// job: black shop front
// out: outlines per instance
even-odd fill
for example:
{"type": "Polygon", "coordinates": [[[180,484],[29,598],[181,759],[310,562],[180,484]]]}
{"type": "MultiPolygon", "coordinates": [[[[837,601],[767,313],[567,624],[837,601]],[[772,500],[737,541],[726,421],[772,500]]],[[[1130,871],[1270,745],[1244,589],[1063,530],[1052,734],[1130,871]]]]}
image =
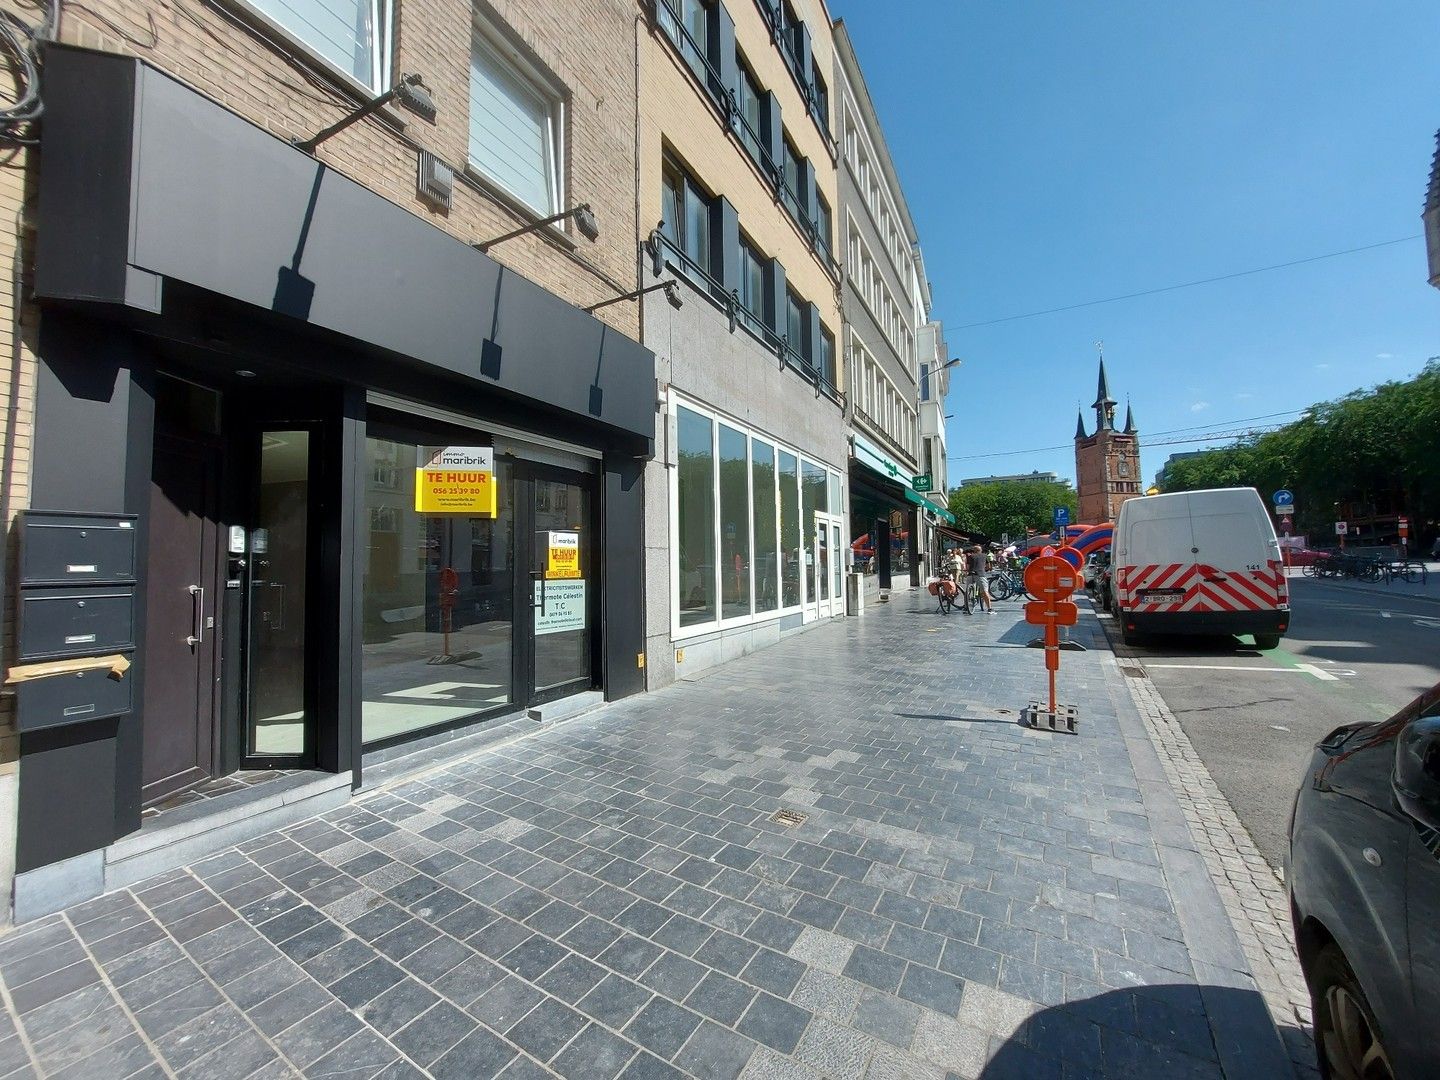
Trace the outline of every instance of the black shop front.
{"type": "Polygon", "coordinates": [[[30,918],[348,799],[366,772],[404,753],[581,700],[615,699],[643,690],[642,466],[653,450],[654,355],[574,306],[141,62],[59,46],[49,52],[34,288],[41,310],[31,507],[19,527],[15,667],[122,658],[129,670],[38,678],[19,686],[20,777],[15,916],[30,918]]]}

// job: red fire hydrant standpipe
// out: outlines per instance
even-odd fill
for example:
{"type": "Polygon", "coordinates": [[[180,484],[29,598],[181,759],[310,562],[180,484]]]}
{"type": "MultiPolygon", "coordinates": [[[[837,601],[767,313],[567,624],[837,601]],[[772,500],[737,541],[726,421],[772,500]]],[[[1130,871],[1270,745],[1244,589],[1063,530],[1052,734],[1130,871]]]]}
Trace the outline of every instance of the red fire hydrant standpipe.
{"type": "Polygon", "coordinates": [[[1048,553],[1031,561],[1024,571],[1024,582],[1028,593],[1038,598],[1025,604],[1025,622],[1043,627],[1045,664],[1048,677],[1048,703],[1032,700],[1022,714],[1024,723],[1032,728],[1075,734],[1078,717],[1077,706],[1058,704],[1056,698],[1056,674],[1060,665],[1059,627],[1075,625],[1078,620],[1078,608],[1068,598],[1077,588],[1078,572],[1067,560],[1048,553]]]}

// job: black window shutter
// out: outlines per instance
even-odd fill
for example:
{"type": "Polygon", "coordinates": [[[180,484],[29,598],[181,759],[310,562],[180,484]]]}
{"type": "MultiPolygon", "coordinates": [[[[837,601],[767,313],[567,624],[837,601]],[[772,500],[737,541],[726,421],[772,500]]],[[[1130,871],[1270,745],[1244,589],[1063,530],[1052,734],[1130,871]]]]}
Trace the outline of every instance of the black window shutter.
{"type": "Polygon", "coordinates": [[[779,260],[773,259],[768,262],[765,272],[765,321],[767,326],[778,335],[784,336],[786,325],[787,284],[785,271],[779,260]]]}
{"type": "Polygon", "coordinates": [[[762,120],[765,149],[773,166],[778,169],[783,166],[784,138],[781,105],[773,90],[767,90],[762,97],[762,120]]]}
{"type": "Polygon", "coordinates": [[[738,85],[738,69],[734,20],[722,3],[716,3],[709,9],[710,39],[713,52],[709,59],[713,68],[720,73],[722,85],[718,90],[728,110],[728,102],[732,101],[738,85]]]}
{"type": "Polygon", "coordinates": [[[820,347],[822,328],[819,310],[815,304],[807,302],[804,306],[803,333],[803,348],[797,345],[796,349],[817,371],[820,366],[820,347]]]}
{"type": "Polygon", "coordinates": [[[719,196],[712,205],[712,273],[722,284],[727,296],[734,294],[740,283],[740,235],[737,211],[728,199],[719,196]]]}

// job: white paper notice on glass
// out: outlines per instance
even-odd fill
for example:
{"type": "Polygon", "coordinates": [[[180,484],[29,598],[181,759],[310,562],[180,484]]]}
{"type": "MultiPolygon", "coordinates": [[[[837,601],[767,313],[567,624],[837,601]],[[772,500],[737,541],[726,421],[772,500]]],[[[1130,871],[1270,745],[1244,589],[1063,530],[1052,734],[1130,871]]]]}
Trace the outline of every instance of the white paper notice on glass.
{"type": "Polygon", "coordinates": [[[568,580],[564,581],[534,581],[534,632],[537,636],[584,629],[586,625],[586,600],[584,580],[568,580]]]}

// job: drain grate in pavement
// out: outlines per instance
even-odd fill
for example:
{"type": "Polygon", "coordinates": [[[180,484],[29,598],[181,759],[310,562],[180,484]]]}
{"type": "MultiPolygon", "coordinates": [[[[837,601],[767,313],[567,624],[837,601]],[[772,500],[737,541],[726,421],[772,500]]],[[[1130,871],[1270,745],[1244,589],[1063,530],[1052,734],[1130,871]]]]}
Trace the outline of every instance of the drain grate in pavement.
{"type": "Polygon", "coordinates": [[[794,827],[804,824],[808,819],[808,815],[792,809],[781,809],[772,816],[772,821],[786,827],[794,827]]]}
{"type": "Polygon", "coordinates": [[[1120,665],[1120,670],[1125,676],[1133,678],[1147,678],[1146,672],[1141,667],[1130,665],[1120,665]]]}

